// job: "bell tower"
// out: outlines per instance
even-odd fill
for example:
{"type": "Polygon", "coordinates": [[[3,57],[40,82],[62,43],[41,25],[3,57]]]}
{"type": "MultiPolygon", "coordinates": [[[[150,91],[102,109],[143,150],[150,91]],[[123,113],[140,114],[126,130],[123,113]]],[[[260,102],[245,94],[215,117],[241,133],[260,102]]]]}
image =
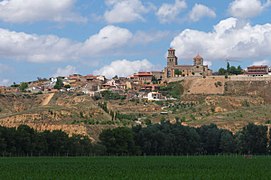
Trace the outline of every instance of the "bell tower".
{"type": "Polygon", "coordinates": [[[203,66],[203,58],[198,54],[197,56],[193,58],[194,62],[194,66],[203,66]]]}
{"type": "Polygon", "coordinates": [[[178,65],[178,59],[175,55],[175,49],[171,48],[168,50],[167,63],[167,67],[172,67],[178,65]]]}

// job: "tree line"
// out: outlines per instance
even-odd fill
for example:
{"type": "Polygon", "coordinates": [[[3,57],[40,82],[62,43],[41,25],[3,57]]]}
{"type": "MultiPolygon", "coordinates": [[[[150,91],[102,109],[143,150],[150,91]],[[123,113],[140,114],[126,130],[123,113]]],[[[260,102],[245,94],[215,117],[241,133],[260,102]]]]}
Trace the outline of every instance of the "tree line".
{"type": "Polygon", "coordinates": [[[236,75],[243,74],[244,72],[244,71],[241,67],[240,65],[236,67],[234,66],[230,66],[229,62],[227,62],[227,67],[226,69],[222,68],[219,69],[218,72],[219,75],[236,75]]]}
{"type": "Polygon", "coordinates": [[[92,144],[88,137],[80,136],[74,136],[70,137],[64,132],[60,130],[49,131],[39,132],[30,127],[26,125],[21,125],[17,128],[9,128],[0,126],[0,156],[86,156],[94,154],[102,154],[106,151],[103,145],[97,144],[92,144]]]}
{"type": "Polygon", "coordinates": [[[145,127],[139,126],[135,126],[130,128],[126,127],[121,127],[103,130],[99,137],[100,141],[96,143],[92,143],[88,137],[80,136],[74,136],[70,137],[64,132],[59,130],[39,132],[26,125],[21,125],[17,128],[9,128],[0,126],[0,156],[80,156],[103,155],[205,155],[228,154],[246,154],[265,155],[270,154],[271,150],[270,143],[270,136],[267,127],[262,125],[249,124],[235,134],[228,130],[218,128],[215,124],[206,125],[196,128],[194,127],[184,126],[179,123],[173,124],[166,121],[159,124],[151,124],[145,127]]]}
{"type": "Polygon", "coordinates": [[[267,136],[267,127],[261,125],[249,124],[235,134],[228,130],[218,128],[215,124],[205,125],[198,128],[183,126],[180,124],[172,124],[168,122],[164,122],[160,124],[153,124],[146,127],[138,126],[130,128],[124,127],[120,127],[113,129],[104,130],[100,135],[101,144],[106,147],[106,153],[112,155],[205,155],[228,154],[250,154],[261,155],[270,154],[270,137],[267,136]]]}

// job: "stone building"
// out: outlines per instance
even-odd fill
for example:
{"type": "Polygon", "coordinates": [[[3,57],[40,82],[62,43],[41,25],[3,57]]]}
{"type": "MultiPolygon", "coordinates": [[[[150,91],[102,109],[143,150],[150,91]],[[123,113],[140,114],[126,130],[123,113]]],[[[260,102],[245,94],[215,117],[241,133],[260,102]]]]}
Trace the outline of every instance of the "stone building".
{"type": "Polygon", "coordinates": [[[268,75],[269,73],[269,67],[266,65],[263,65],[259,66],[251,66],[247,67],[247,74],[250,76],[261,76],[268,75]]]}
{"type": "Polygon", "coordinates": [[[151,83],[153,78],[153,76],[151,72],[139,72],[137,73],[136,73],[131,77],[130,78],[137,82],[139,84],[144,84],[151,83]]]}
{"type": "Polygon", "coordinates": [[[202,57],[199,55],[193,58],[194,62],[194,64],[192,65],[178,65],[178,59],[175,55],[175,49],[171,48],[168,51],[167,63],[167,67],[164,70],[164,77],[167,78],[178,77],[195,76],[199,76],[203,77],[212,75],[212,71],[208,68],[208,65],[204,65],[203,62],[204,61],[202,57]]]}

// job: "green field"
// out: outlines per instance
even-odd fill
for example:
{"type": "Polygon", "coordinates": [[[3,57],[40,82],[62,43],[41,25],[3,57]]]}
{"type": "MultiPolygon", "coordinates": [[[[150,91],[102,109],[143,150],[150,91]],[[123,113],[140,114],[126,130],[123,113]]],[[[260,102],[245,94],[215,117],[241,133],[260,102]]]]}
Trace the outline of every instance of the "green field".
{"type": "Polygon", "coordinates": [[[163,157],[94,157],[54,158],[50,157],[34,158],[0,158],[0,179],[271,179],[271,157],[263,156],[255,156],[250,159],[247,159],[241,156],[221,156],[177,157],[172,157],[167,156],[163,157]]]}

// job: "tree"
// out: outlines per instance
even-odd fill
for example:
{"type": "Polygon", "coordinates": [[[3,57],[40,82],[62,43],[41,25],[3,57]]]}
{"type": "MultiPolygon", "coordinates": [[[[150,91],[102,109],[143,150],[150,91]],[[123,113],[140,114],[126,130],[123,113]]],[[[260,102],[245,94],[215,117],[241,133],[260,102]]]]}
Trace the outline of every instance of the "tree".
{"type": "Polygon", "coordinates": [[[215,124],[211,124],[209,125],[205,125],[198,128],[198,132],[200,136],[201,140],[201,144],[202,152],[205,154],[215,154],[220,153],[220,149],[219,147],[220,143],[221,131],[215,124]]]}
{"type": "Polygon", "coordinates": [[[100,141],[101,139],[101,144],[105,146],[106,148],[107,153],[111,154],[120,155],[124,155],[131,154],[131,155],[140,153],[139,152],[139,148],[135,146],[134,137],[132,130],[128,128],[124,127],[121,127],[110,130],[112,129],[103,130],[99,137],[100,141]]]}
{"type": "Polygon", "coordinates": [[[152,83],[154,84],[158,84],[158,79],[154,76],[152,76],[152,83]]]}
{"type": "Polygon", "coordinates": [[[221,67],[218,71],[218,74],[221,75],[226,75],[227,71],[226,69],[222,68],[221,67]]]}
{"type": "Polygon", "coordinates": [[[21,92],[25,92],[25,91],[28,87],[28,83],[24,82],[22,82],[21,84],[20,82],[19,88],[21,92]]]}
{"type": "Polygon", "coordinates": [[[265,126],[260,125],[258,126],[254,124],[250,123],[241,130],[236,136],[237,136],[239,152],[241,153],[252,154],[263,154],[267,153],[267,127],[265,126]]]}
{"type": "Polygon", "coordinates": [[[19,84],[16,84],[16,82],[12,82],[14,83],[10,86],[16,88],[20,86],[19,84]]]}
{"type": "Polygon", "coordinates": [[[227,62],[227,70],[226,68],[228,75],[230,72],[230,64],[231,63],[227,62]]]}
{"type": "Polygon", "coordinates": [[[243,74],[243,70],[240,65],[237,67],[237,73],[239,74],[243,74]]]}
{"type": "Polygon", "coordinates": [[[57,78],[56,85],[55,83],[54,89],[56,89],[60,90],[63,86],[63,81],[59,78],[57,78]]]}
{"type": "Polygon", "coordinates": [[[232,133],[233,132],[231,132],[227,130],[222,130],[221,136],[220,139],[220,143],[219,147],[222,153],[226,154],[235,153],[236,151],[236,142],[232,133]]]}

